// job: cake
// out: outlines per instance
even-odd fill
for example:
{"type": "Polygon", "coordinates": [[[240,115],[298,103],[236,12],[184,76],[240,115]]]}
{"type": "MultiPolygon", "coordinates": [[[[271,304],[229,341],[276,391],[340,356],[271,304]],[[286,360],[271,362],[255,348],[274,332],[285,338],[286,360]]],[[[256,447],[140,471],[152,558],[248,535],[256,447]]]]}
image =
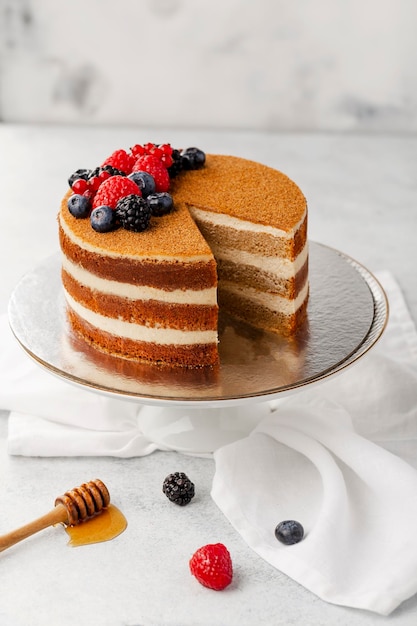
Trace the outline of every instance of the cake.
{"type": "MultiPolygon", "coordinates": [[[[82,170],[70,179],[72,186],[62,201],[58,219],[60,244],[62,252],[62,281],[67,304],[68,318],[73,329],[94,346],[109,353],[132,359],[194,367],[213,365],[219,363],[218,342],[218,309],[259,328],[284,335],[293,335],[305,320],[308,295],[307,205],[302,192],[286,175],[265,165],[237,157],[210,154],[190,165],[186,160],[187,152],[166,151],[165,167],[170,175],[168,180],[161,177],[155,160],[162,153],[138,161],[135,171],[153,172],[157,190],[148,194],[132,172],[128,182],[118,181],[127,188],[123,197],[106,196],[103,190],[124,176],[119,153],[138,156],[133,147],[130,154],[119,150],[106,162],[116,168],[104,182],[91,184],[92,172],[82,170]],[[112,202],[109,212],[111,223],[106,233],[92,226],[94,213],[100,212],[102,204],[112,202]],[[148,210],[155,198],[169,196],[173,201],[168,210],[148,210]],[[87,197],[88,211],[69,211],[69,201],[77,202],[75,196],[87,197]],[[134,219],[117,227],[128,214],[126,202],[131,203],[137,226],[132,231],[134,219]],[[132,180],[138,184],[137,196],[129,185],[132,180]]],[[[124,169],[132,168],[132,159],[124,169]]]]}

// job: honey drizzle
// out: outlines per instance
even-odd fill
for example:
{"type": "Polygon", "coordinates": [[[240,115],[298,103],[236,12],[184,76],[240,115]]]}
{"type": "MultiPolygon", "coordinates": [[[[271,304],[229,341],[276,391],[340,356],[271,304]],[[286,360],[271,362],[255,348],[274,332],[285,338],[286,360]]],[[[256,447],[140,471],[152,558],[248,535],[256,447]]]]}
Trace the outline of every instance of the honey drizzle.
{"type": "Polygon", "coordinates": [[[65,529],[70,538],[68,545],[74,547],[112,540],[123,532],[127,526],[127,520],[121,511],[112,504],[110,504],[98,514],[91,518],[72,526],[65,526],[65,529]]]}

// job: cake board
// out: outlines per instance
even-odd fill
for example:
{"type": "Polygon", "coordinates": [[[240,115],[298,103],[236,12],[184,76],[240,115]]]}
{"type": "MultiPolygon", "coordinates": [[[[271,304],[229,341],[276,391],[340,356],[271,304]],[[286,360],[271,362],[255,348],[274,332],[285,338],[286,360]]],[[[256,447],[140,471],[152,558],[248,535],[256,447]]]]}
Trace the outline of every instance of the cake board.
{"type": "Polygon", "coordinates": [[[88,345],[71,330],[66,318],[66,307],[60,276],[60,254],[53,255],[23,277],[14,290],[9,303],[9,322],[15,337],[29,356],[50,373],[87,390],[138,403],[142,407],[137,416],[142,433],[160,447],[190,454],[209,455],[219,447],[246,436],[270,410],[269,401],[279,399],[342,373],[366,354],[382,335],[388,321],[388,303],[381,285],[367,269],[342,252],[315,242],[309,242],[309,270],[310,292],[306,323],[293,337],[287,338],[259,330],[221,314],[219,326],[220,366],[213,368],[191,369],[139,363],[108,355],[88,345]]]}

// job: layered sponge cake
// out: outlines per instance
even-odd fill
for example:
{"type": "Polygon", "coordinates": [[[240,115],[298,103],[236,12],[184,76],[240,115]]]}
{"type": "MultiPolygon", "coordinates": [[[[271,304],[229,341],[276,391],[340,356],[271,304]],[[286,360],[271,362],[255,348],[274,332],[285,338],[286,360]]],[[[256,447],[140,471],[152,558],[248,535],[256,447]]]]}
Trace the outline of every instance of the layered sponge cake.
{"type": "MultiPolygon", "coordinates": [[[[218,309],[259,328],[286,335],[294,334],[305,319],[308,296],[307,207],[304,196],[296,184],[281,172],[257,163],[236,157],[220,155],[204,155],[194,169],[174,168],[179,159],[175,162],[168,155],[167,170],[171,175],[165,183],[155,171],[156,189],[149,194],[137,177],[122,171],[139,184],[137,193],[123,181],[129,192],[123,201],[119,198],[105,207],[110,226],[106,230],[94,228],[93,214],[105,214],[100,203],[113,201],[111,193],[80,212],[69,210],[71,196],[75,195],[90,198],[91,174],[85,175],[86,184],[74,185],[62,201],[59,217],[60,244],[63,253],[62,278],[71,326],[88,342],[106,352],[133,359],[195,367],[219,363],[218,342],[218,309]],[[166,205],[168,190],[172,203],[167,211],[148,209],[159,202],[166,205]],[[127,222],[121,228],[119,222],[126,218],[127,222]]],[[[136,171],[152,170],[141,161],[136,171]]],[[[105,181],[109,188],[117,183],[105,181]]]]}

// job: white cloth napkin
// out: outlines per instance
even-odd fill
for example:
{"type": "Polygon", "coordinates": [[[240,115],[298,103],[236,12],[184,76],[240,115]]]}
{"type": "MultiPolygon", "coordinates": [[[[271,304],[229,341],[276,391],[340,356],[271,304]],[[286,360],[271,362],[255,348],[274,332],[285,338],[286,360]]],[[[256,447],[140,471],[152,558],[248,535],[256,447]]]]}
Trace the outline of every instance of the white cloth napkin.
{"type": "Polygon", "coordinates": [[[243,538],[265,560],[328,602],[388,614],[417,591],[417,335],[397,284],[388,273],[382,273],[379,277],[389,295],[391,311],[389,326],[379,345],[352,368],[321,385],[276,403],[274,411],[246,438],[219,449],[215,454],[216,470],[212,490],[213,499],[243,538]],[[274,535],[275,526],[284,519],[296,519],[305,527],[305,539],[296,545],[285,546],[277,541],[274,535]]]}
{"type": "MultiPolygon", "coordinates": [[[[273,412],[263,419],[250,436],[220,449],[215,454],[216,469],[211,496],[239,533],[260,556],[326,601],[388,614],[404,600],[417,592],[417,356],[417,335],[397,283],[388,272],[377,274],[390,299],[390,320],[385,334],[377,346],[354,366],[327,382],[271,404],[273,412]],[[305,526],[306,538],[295,546],[283,546],[274,538],[274,527],[282,519],[297,519],[305,526]]],[[[139,456],[151,453],[159,446],[145,438],[138,427],[138,404],[114,399],[84,390],[53,377],[30,360],[14,339],[4,315],[0,320],[0,409],[10,410],[8,448],[10,454],[50,456],[85,455],[139,456]]]]}
{"type": "Polygon", "coordinates": [[[7,314],[0,317],[0,340],[2,348],[0,354],[0,409],[11,411],[8,422],[8,454],[31,456],[106,456],[129,457],[146,455],[157,449],[156,445],[143,436],[138,427],[138,414],[141,408],[137,403],[121,400],[87,391],[63,381],[44,370],[27,356],[14,337],[9,327],[7,314]]]}

